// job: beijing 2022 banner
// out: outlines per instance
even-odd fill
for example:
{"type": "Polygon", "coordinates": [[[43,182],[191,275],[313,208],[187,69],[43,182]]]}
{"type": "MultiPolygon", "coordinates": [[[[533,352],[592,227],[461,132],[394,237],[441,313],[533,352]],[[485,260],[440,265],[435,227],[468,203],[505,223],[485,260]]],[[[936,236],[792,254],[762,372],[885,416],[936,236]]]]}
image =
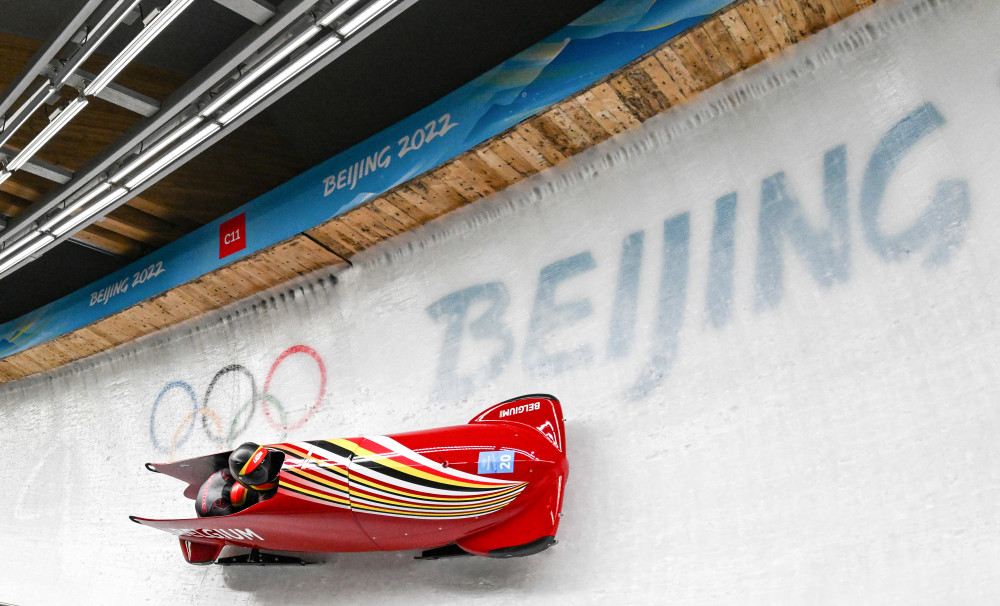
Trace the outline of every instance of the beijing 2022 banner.
{"type": "Polygon", "coordinates": [[[610,74],[728,4],[728,0],[607,0],[560,30],[417,113],[357,145],[333,157],[240,208],[91,285],[17,319],[0,325],[0,357],[6,357],[90,324],[239,259],[308,230],[456,156],[610,74]]]}

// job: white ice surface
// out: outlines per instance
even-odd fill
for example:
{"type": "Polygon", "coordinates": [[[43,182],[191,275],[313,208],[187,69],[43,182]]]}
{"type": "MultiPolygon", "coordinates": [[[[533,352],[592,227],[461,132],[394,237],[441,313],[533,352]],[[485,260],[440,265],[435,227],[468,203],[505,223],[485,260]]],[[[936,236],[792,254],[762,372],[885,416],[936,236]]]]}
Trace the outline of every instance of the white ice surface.
{"type": "Polygon", "coordinates": [[[1000,187],[1000,4],[987,0],[884,1],[697,99],[521,185],[376,250],[332,282],[328,276],[280,294],[46,375],[0,386],[0,462],[6,489],[0,512],[0,602],[19,604],[599,604],[993,604],[1000,593],[1000,411],[996,398],[998,338],[1000,187]],[[194,514],[177,481],[145,471],[142,463],[201,455],[242,443],[394,432],[462,423],[495,401],[537,391],[555,394],[564,404],[571,470],[558,546],[528,559],[413,561],[413,553],[331,554],[315,567],[194,567],[183,562],[176,538],[129,522],[129,513],[161,518],[194,514]],[[730,230],[715,211],[719,198],[736,203],[730,230]],[[762,223],[761,216],[786,218],[774,237],[762,223]],[[289,347],[311,347],[323,366],[302,350],[276,362],[289,347]],[[254,403],[249,376],[268,395],[254,403]]]}

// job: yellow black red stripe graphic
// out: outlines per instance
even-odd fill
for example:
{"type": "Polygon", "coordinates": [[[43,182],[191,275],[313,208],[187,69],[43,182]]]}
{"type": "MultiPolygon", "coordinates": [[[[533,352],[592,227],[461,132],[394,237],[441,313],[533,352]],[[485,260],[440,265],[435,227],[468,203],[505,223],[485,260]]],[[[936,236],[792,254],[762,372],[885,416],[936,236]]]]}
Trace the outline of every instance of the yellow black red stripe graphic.
{"type": "Polygon", "coordinates": [[[279,478],[279,490],[287,491],[299,497],[311,501],[344,508],[350,508],[347,466],[350,460],[350,452],[346,456],[323,449],[319,449],[308,443],[282,444],[277,447],[287,454],[279,478]]]}
{"type": "Polygon", "coordinates": [[[471,474],[445,467],[409,449],[387,436],[282,444],[273,446],[287,453],[280,477],[280,490],[291,496],[326,505],[379,515],[414,518],[453,519],[480,516],[500,510],[516,498],[526,488],[527,482],[503,480],[471,474]]]}

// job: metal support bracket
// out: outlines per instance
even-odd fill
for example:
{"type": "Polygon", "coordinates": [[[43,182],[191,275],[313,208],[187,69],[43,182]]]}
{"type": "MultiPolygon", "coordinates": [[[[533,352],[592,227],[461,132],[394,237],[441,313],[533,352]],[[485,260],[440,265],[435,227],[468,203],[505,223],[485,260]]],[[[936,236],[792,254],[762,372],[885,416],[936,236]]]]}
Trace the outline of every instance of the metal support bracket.
{"type": "MultiPolygon", "coordinates": [[[[154,115],[160,108],[160,104],[157,100],[112,82],[99,92],[96,96],[104,100],[146,117],[154,115]]],[[[78,69],[66,81],[67,85],[77,88],[83,88],[86,82],[92,81],[98,76],[78,69]]]]}
{"type": "MultiPolygon", "coordinates": [[[[63,167],[40,160],[36,158],[31,158],[20,170],[27,172],[57,183],[64,184],[68,182],[73,176],[73,172],[63,167]]],[[[18,151],[9,147],[0,148],[0,156],[5,156],[5,161],[9,160],[17,155],[18,151]]]]}
{"type": "Polygon", "coordinates": [[[266,23],[276,12],[274,6],[265,0],[214,0],[219,4],[237,13],[258,25],[266,23]]]}

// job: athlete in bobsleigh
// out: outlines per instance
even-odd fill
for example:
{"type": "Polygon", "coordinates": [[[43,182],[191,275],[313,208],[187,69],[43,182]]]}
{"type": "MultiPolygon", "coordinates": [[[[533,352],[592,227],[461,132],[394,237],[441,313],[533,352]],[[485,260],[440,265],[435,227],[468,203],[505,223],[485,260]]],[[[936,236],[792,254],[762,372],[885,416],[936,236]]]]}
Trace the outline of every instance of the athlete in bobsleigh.
{"type": "Polygon", "coordinates": [[[561,403],[551,395],[529,395],[502,402],[484,411],[467,424],[400,434],[258,445],[249,442],[232,451],[166,464],[147,464],[148,469],[176,477],[189,484],[183,495],[195,499],[197,519],[157,520],[133,517],[133,521],[178,535],[185,559],[191,563],[253,563],[294,561],[272,552],[347,552],[421,549],[425,559],[465,555],[508,557],[531,555],[554,545],[568,470],[561,403]],[[218,558],[226,545],[251,549],[250,557],[218,558]]]}
{"type": "Polygon", "coordinates": [[[235,513],[276,494],[278,486],[278,478],[284,454],[253,443],[249,442],[232,451],[228,459],[228,466],[215,472],[203,483],[195,500],[196,512],[199,517],[220,516],[235,513]]]}

